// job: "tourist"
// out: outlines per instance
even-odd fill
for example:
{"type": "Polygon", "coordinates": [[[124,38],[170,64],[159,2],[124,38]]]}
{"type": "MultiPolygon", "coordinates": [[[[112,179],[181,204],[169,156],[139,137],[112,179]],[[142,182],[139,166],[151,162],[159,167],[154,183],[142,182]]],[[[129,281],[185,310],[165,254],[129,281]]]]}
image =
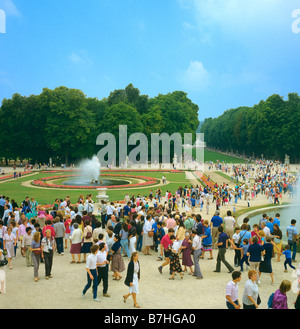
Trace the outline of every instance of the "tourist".
{"type": "Polygon", "coordinates": [[[252,240],[253,236],[257,236],[259,240],[258,243],[261,244],[261,240],[259,234],[259,226],[258,224],[254,224],[253,227],[253,231],[251,233],[250,244],[252,244],[252,240]]]}
{"type": "Polygon", "coordinates": [[[259,270],[258,274],[260,279],[261,273],[266,273],[270,274],[271,280],[271,284],[274,285],[274,275],[273,273],[271,261],[273,256],[273,250],[275,246],[275,244],[272,240],[270,236],[266,238],[266,242],[263,246],[264,254],[264,256],[259,265],[259,270]]]}
{"type": "Polygon", "coordinates": [[[254,270],[249,270],[248,275],[248,279],[245,284],[243,296],[243,309],[257,309],[259,306],[259,291],[258,286],[256,282],[257,278],[257,272],[254,270]]]}
{"type": "Polygon", "coordinates": [[[52,235],[50,230],[46,230],[45,235],[42,240],[41,243],[41,249],[42,251],[41,256],[45,263],[45,277],[47,281],[49,278],[53,278],[52,277],[51,271],[52,273],[53,256],[55,247],[55,239],[52,235]]]}
{"type": "Polygon", "coordinates": [[[240,236],[240,238],[239,243],[241,248],[243,245],[243,240],[245,239],[249,240],[247,241],[249,242],[251,238],[251,232],[248,231],[248,225],[245,223],[243,223],[241,227],[240,236]]]}
{"type": "Polygon", "coordinates": [[[51,235],[55,238],[55,229],[53,227],[52,221],[50,220],[46,220],[45,223],[45,225],[42,230],[43,236],[45,235],[45,231],[49,229],[51,231],[51,235]]]}
{"type": "Polygon", "coordinates": [[[228,236],[223,230],[224,230],[223,226],[219,226],[218,228],[219,234],[218,241],[215,245],[219,248],[216,266],[216,270],[213,272],[220,272],[221,266],[221,262],[223,262],[225,266],[226,266],[230,273],[234,271],[233,267],[226,261],[225,256],[226,250],[228,247],[228,240],[231,244],[232,243],[228,236]]]}
{"type": "Polygon", "coordinates": [[[136,252],[136,248],[137,238],[136,239],[137,231],[137,225],[135,220],[133,219],[130,223],[130,227],[128,235],[129,247],[129,252],[130,256],[133,252],[136,252]]]}
{"type": "Polygon", "coordinates": [[[145,247],[144,252],[145,255],[151,255],[151,253],[149,251],[151,246],[153,246],[153,240],[154,230],[152,227],[151,220],[152,222],[152,217],[151,215],[147,215],[145,223],[143,229],[143,242],[145,247]]]}
{"type": "Polygon", "coordinates": [[[109,262],[107,259],[107,247],[105,243],[101,242],[99,245],[99,250],[97,254],[97,275],[98,279],[97,283],[98,287],[102,280],[103,282],[103,296],[109,298],[110,296],[108,293],[108,266],[109,262]]]}
{"type": "Polygon", "coordinates": [[[263,222],[261,223],[262,231],[264,231],[266,237],[269,236],[271,236],[271,233],[269,228],[266,223],[267,222],[263,222]]]}
{"type": "Polygon", "coordinates": [[[296,226],[296,220],[292,218],[291,223],[286,229],[287,236],[288,240],[288,244],[290,248],[291,251],[293,251],[292,256],[292,261],[295,262],[296,260],[295,261],[296,256],[297,248],[298,232],[295,226],[296,226]]]}
{"type": "Polygon", "coordinates": [[[77,255],[77,260],[77,264],[81,263],[81,250],[82,232],[80,228],[78,223],[74,223],[73,225],[74,229],[72,233],[70,238],[71,242],[70,254],[72,255],[72,259],[71,264],[72,264],[76,263],[75,260],[75,255],[77,255]]]}
{"type": "Polygon", "coordinates": [[[93,239],[97,239],[99,238],[99,234],[104,234],[104,230],[103,229],[100,221],[97,221],[95,225],[95,229],[93,231],[93,239]]]}
{"type": "Polygon", "coordinates": [[[295,268],[292,264],[292,254],[290,248],[290,246],[288,245],[286,245],[283,252],[282,253],[285,257],[284,268],[285,268],[284,272],[287,272],[287,265],[288,265],[293,269],[295,270],[295,268]]]}
{"type": "Polygon", "coordinates": [[[185,238],[183,241],[181,245],[182,255],[182,266],[184,266],[184,272],[187,272],[187,266],[190,270],[190,273],[188,274],[192,275],[194,274],[192,266],[194,265],[193,260],[192,262],[191,254],[192,250],[191,249],[192,245],[192,241],[190,239],[190,235],[187,231],[185,234],[185,238]]]}
{"type": "Polygon", "coordinates": [[[241,227],[237,226],[235,228],[235,233],[233,235],[232,240],[235,247],[234,248],[234,253],[235,251],[234,258],[234,266],[237,267],[239,266],[241,259],[241,250],[239,240],[240,242],[240,228],[241,227]]]}
{"type": "Polygon", "coordinates": [[[33,263],[34,271],[34,281],[37,282],[39,281],[38,270],[39,272],[39,266],[41,258],[42,249],[41,248],[40,232],[35,232],[37,233],[34,233],[32,242],[30,247],[31,255],[33,263]]]}
{"type": "Polygon", "coordinates": [[[55,233],[55,238],[57,249],[57,253],[60,255],[64,255],[64,241],[65,227],[64,223],[60,221],[60,217],[57,216],[54,221],[54,225],[53,226],[55,233]]]}
{"type": "Polygon", "coordinates": [[[242,243],[243,243],[243,245],[241,249],[240,247],[241,254],[241,258],[240,262],[241,272],[243,272],[243,264],[246,263],[248,269],[249,265],[250,267],[249,260],[249,256],[247,255],[250,244],[249,245],[248,239],[244,239],[242,243]]]}
{"type": "Polygon", "coordinates": [[[222,220],[224,221],[225,233],[230,237],[228,238],[232,239],[234,233],[234,229],[236,221],[235,220],[233,216],[232,218],[232,214],[230,210],[228,211],[227,212],[227,216],[222,220]]]}
{"type": "Polygon", "coordinates": [[[136,250],[140,252],[142,250],[143,240],[143,227],[145,223],[145,218],[146,217],[142,216],[136,218],[137,225],[136,223],[137,233],[137,241],[136,250]]]}
{"type": "MultiPolygon", "coordinates": [[[[265,253],[264,247],[258,244],[258,239],[255,235],[252,239],[252,241],[253,243],[249,246],[247,254],[249,257],[249,259],[250,269],[254,270],[257,272],[259,269],[259,267],[262,257],[265,253]]],[[[256,274],[256,276],[257,282],[260,283],[258,278],[256,274]]]]}
{"type": "Polygon", "coordinates": [[[156,250],[159,254],[158,259],[158,261],[162,261],[163,259],[163,258],[160,253],[161,247],[160,248],[161,241],[164,235],[165,235],[165,231],[162,225],[164,223],[160,221],[157,224],[156,238],[156,242],[155,246],[156,250]]]}
{"type": "Polygon", "coordinates": [[[186,231],[183,221],[180,219],[178,219],[178,229],[176,230],[175,237],[176,237],[179,244],[181,246],[182,243],[185,237],[185,233],[186,231]]]}
{"type": "Polygon", "coordinates": [[[192,232],[193,239],[193,243],[191,248],[193,252],[194,270],[194,275],[199,281],[199,279],[203,279],[203,276],[200,267],[199,263],[200,257],[202,253],[202,248],[201,237],[197,234],[197,230],[194,229],[192,232]]]}
{"type": "Polygon", "coordinates": [[[123,255],[123,254],[124,248],[126,253],[126,254],[128,258],[130,258],[130,254],[128,246],[128,235],[129,231],[128,226],[126,222],[123,222],[122,225],[122,229],[120,231],[120,235],[121,239],[120,242],[122,247],[121,251],[121,255],[123,255]]]}
{"type": "Polygon", "coordinates": [[[87,276],[87,283],[82,292],[82,298],[86,298],[85,294],[86,294],[87,290],[91,287],[93,281],[93,300],[99,302],[101,301],[97,298],[98,281],[97,272],[97,254],[99,250],[99,244],[95,244],[91,246],[90,250],[90,254],[87,258],[86,266],[87,276]]]}
{"type": "MultiPolygon", "coordinates": [[[[23,239],[26,234],[27,222],[28,224],[27,218],[25,217],[19,220],[21,220],[21,226],[20,224],[18,232],[18,236],[20,243],[21,246],[20,251],[22,256],[25,257],[25,251],[23,245],[23,239]]],[[[0,225],[1,227],[1,222],[0,225]]]]}
{"type": "Polygon", "coordinates": [[[116,280],[118,281],[123,277],[119,274],[125,270],[125,266],[123,258],[121,252],[122,247],[120,242],[121,238],[120,236],[116,235],[114,237],[114,243],[111,248],[112,257],[111,260],[111,269],[114,273],[113,274],[114,279],[112,280],[116,280]]]}
{"type": "Polygon", "coordinates": [[[71,215],[67,215],[63,223],[65,228],[65,233],[64,235],[65,247],[63,248],[67,249],[68,247],[68,242],[70,239],[71,232],[70,227],[72,222],[71,217],[71,215]]]}
{"type": "Polygon", "coordinates": [[[6,250],[7,252],[7,257],[9,265],[9,268],[12,269],[12,258],[16,257],[15,256],[15,252],[14,247],[16,246],[17,240],[16,236],[12,233],[12,228],[10,227],[8,227],[6,233],[4,234],[3,241],[3,250],[6,250]]]}
{"type": "Polygon", "coordinates": [[[238,299],[238,282],[242,281],[241,280],[241,272],[235,271],[233,272],[232,273],[232,280],[227,284],[226,289],[226,304],[228,309],[241,309],[241,306],[238,299]]]}
{"type": "Polygon", "coordinates": [[[280,285],[279,289],[276,290],[273,297],[272,309],[288,309],[287,298],[286,294],[289,290],[290,291],[292,285],[290,281],[286,280],[283,280],[280,285]]]}
{"type": "Polygon", "coordinates": [[[219,216],[220,212],[219,210],[216,210],[215,214],[211,219],[210,227],[211,226],[212,244],[214,249],[217,249],[217,247],[215,243],[216,240],[218,240],[218,237],[219,233],[218,228],[222,225],[223,227],[223,219],[219,216]]]}
{"type": "Polygon", "coordinates": [[[174,280],[175,278],[175,274],[176,272],[180,274],[181,279],[183,279],[183,273],[179,258],[179,254],[180,244],[179,242],[173,234],[171,237],[170,235],[170,240],[172,241],[172,245],[170,248],[170,256],[169,254],[170,262],[170,270],[171,278],[170,276],[169,280],[174,280]]]}
{"type": "Polygon", "coordinates": [[[174,230],[175,229],[171,228],[169,230],[168,228],[168,233],[164,235],[161,241],[161,257],[164,257],[165,259],[164,263],[160,266],[158,268],[159,272],[162,274],[162,268],[170,264],[170,247],[172,246],[172,242],[170,238],[173,234],[174,236],[174,230]]]}
{"type": "Polygon", "coordinates": [[[23,250],[25,253],[26,263],[27,267],[29,267],[33,265],[32,262],[31,253],[29,249],[31,245],[33,237],[32,232],[32,230],[30,226],[26,227],[26,235],[24,235],[22,242],[22,246],[23,250]]]}
{"type": "Polygon", "coordinates": [[[93,245],[93,241],[92,228],[90,224],[91,224],[89,220],[85,220],[85,225],[83,233],[83,243],[81,248],[81,252],[83,255],[83,259],[82,263],[86,263],[86,254],[90,253],[91,246],[93,245]]]}
{"type": "Polygon", "coordinates": [[[139,256],[137,252],[133,252],[129,263],[128,265],[126,279],[125,278],[125,283],[129,288],[129,292],[128,294],[123,296],[124,302],[125,304],[130,295],[131,296],[132,296],[135,309],[136,308],[141,308],[137,302],[136,295],[139,294],[140,269],[140,267],[139,256]]]}
{"type": "Polygon", "coordinates": [[[1,262],[0,271],[0,293],[5,294],[6,292],[6,274],[5,269],[8,262],[4,257],[3,253],[3,249],[0,248],[0,264],[1,262]]]}
{"type": "Polygon", "coordinates": [[[277,260],[275,260],[279,263],[282,250],[282,232],[280,229],[278,224],[274,224],[273,227],[274,228],[272,237],[273,237],[275,245],[273,249],[274,254],[277,254],[277,260]]]}
{"type": "Polygon", "coordinates": [[[212,248],[212,242],[211,229],[209,225],[209,221],[208,220],[204,220],[203,222],[204,230],[204,234],[202,237],[202,255],[200,258],[200,259],[204,259],[204,255],[206,251],[210,253],[210,258],[209,256],[208,260],[212,260],[213,259],[212,248]]]}

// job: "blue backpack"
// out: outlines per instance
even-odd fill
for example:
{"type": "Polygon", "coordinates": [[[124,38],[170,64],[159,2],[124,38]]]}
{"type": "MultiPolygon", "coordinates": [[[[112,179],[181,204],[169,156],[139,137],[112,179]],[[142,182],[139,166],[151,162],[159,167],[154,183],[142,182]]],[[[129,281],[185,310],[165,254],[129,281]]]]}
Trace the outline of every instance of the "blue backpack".
{"type": "Polygon", "coordinates": [[[273,303],[274,293],[272,293],[269,298],[268,301],[268,309],[272,309],[273,307],[273,303]]]}

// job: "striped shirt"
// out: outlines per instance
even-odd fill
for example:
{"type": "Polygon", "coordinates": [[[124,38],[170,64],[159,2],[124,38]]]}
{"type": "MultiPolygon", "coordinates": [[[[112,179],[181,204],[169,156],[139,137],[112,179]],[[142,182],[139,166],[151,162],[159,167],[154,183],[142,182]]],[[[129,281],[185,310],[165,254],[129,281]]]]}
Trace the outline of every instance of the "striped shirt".
{"type": "Polygon", "coordinates": [[[233,282],[234,281],[231,281],[227,284],[226,289],[226,296],[231,296],[229,297],[233,300],[231,301],[237,301],[238,299],[238,284],[233,282]]]}

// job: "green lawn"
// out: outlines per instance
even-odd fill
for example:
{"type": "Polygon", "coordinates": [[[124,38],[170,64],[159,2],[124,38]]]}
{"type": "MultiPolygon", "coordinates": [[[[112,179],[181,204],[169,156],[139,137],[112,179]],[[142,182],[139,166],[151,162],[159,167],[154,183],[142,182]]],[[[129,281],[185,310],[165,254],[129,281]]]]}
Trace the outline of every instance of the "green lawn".
{"type": "MultiPolygon", "coordinates": [[[[0,186],[0,195],[4,195],[16,200],[19,205],[24,200],[26,196],[33,197],[40,204],[52,204],[56,198],[60,198],[64,199],[66,196],[70,196],[72,203],[76,203],[80,194],[85,195],[92,194],[95,202],[96,200],[97,190],[65,190],[43,189],[27,187],[21,185],[22,182],[34,180],[40,178],[69,174],[61,172],[63,173],[42,173],[32,176],[25,176],[19,179],[14,180],[1,183],[0,186]]],[[[145,176],[161,179],[164,174],[170,184],[162,185],[161,187],[162,193],[164,194],[169,189],[172,193],[176,191],[179,185],[184,185],[190,183],[185,177],[185,173],[153,172],[121,172],[116,172],[116,173],[128,175],[145,176]]],[[[143,188],[132,188],[124,190],[108,190],[107,193],[112,201],[124,200],[124,198],[127,192],[131,195],[148,195],[151,189],[155,190],[157,186],[149,187],[151,186],[143,188]]],[[[65,179],[60,180],[64,181],[65,179]]]]}
{"type": "MultiPolygon", "coordinates": [[[[216,152],[205,149],[204,152],[204,162],[211,161],[215,163],[216,163],[218,159],[221,163],[223,161],[227,163],[245,163],[246,161],[246,160],[231,156],[216,152]]],[[[193,155],[195,158],[196,154],[196,150],[194,149],[193,149],[193,155]]]]}

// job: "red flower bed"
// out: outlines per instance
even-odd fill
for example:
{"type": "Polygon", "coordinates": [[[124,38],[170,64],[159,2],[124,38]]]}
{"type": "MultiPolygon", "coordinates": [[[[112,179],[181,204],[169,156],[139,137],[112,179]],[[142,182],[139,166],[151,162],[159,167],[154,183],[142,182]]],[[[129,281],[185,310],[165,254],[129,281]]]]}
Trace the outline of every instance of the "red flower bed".
{"type": "MultiPolygon", "coordinates": [[[[80,175],[58,175],[60,176],[55,176],[43,178],[38,179],[32,182],[33,185],[41,187],[53,188],[70,189],[97,189],[101,186],[80,186],[68,185],[54,184],[46,181],[56,180],[55,179],[74,177],[78,177],[80,175]]],[[[159,183],[159,180],[151,177],[143,176],[130,175],[116,174],[103,174],[102,176],[114,177],[135,178],[144,180],[145,182],[141,183],[129,184],[125,185],[103,186],[100,187],[103,188],[108,188],[112,189],[123,188],[128,188],[148,186],[153,185],[159,183]]]]}
{"type": "MultiPolygon", "coordinates": [[[[14,178],[14,174],[12,174],[10,175],[0,176],[0,181],[8,179],[10,179],[14,178]]],[[[21,172],[21,177],[23,177],[25,175],[33,173],[30,171],[24,171],[26,172],[21,172]]],[[[18,177],[17,175],[16,180],[18,177]]],[[[17,174],[18,176],[18,171],[17,174]]]]}
{"type": "Polygon", "coordinates": [[[208,177],[204,174],[201,172],[197,171],[197,172],[195,171],[196,176],[201,180],[204,184],[213,189],[214,187],[214,181],[213,183],[210,178],[208,181],[208,177]]]}

